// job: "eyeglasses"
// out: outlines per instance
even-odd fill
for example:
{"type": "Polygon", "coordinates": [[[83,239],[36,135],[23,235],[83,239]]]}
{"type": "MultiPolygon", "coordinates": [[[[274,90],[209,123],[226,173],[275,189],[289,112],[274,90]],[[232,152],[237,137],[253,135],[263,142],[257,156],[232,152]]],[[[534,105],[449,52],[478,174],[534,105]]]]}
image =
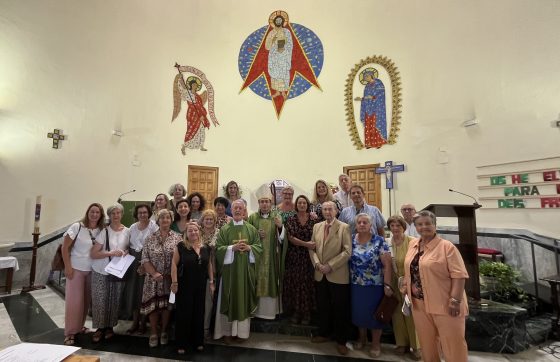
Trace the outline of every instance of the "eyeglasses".
{"type": "Polygon", "coordinates": [[[412,212],[416,210],[412,208],[411,208],[402,208],[401,211],[406,212],[412,212]]]}

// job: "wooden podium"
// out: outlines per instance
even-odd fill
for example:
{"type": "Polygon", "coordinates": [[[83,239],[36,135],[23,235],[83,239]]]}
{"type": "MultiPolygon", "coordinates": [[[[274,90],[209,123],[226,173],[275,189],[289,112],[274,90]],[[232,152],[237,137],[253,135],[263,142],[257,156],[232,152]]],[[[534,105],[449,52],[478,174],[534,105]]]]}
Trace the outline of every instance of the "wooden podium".
{"type": "Polygon", "coordinates": [[[466,281],[465,287],[467,295],[477,301],[480,301],[480,287],[479,276],[478,257],[477,234],[475,210],[482,206],[477,204],[467,205],[445,204],[431,204],[423,209],[433,212],[438,217],[454,217],[458,219],[458,224],[459,244],[456,245],[463,258],[469,277],[466,281]]]}

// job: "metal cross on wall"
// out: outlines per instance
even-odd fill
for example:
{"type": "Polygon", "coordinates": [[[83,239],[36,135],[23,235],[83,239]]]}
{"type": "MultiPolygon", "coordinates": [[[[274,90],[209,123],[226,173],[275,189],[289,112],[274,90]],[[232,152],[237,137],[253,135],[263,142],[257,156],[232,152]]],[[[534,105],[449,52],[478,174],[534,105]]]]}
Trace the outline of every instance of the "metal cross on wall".
{"type": "Polygon", "coordinates": [[[62,130],[58,129],[53,129],[55,130],[51,133],[50,131],[47,135],[47,137],[52,139],[53,141],[52,148],[58,149],[62,146],[61,145],[60,141],[65,140],[67,139],[67,135],[62,135],[62,130]]]}
{"type": "Polygon", "coordinates": [[[386,182],[386,189],[389,190],[389,212],[392,216],[392,210],[391,191],[393,188],[393,177],[394,179],[393,173],[400,172],[404,171],[405,165],[403,164],[397,165],[393,165],[393,161],[386,161],[384,167],[378,167],[374,170],[376,174],[385,174],[386,182]]]}

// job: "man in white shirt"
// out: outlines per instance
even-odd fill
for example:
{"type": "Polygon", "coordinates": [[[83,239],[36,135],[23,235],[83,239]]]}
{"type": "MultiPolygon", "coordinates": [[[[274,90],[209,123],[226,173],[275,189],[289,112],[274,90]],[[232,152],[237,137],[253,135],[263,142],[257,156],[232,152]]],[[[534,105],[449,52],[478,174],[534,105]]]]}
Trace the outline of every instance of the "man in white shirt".
{"type": "Polygon", "coordinates": [[[403,204],[401,207],[401,213],[406,222],[407,226],[406,230],[405,231],[405,235],[407,235],[415,238],[419,238],[420,236],[416,229],[414,224],[413,221],[413,217],[416,213],[416,210],[413,204],[403,204]]]}
{"type": "Polygon", "coordinates": [[[340,203],[343,208],[354,205],[350,196],[350,189],[352,185],[352,181],[350,177],[344,173],[339,176],[339,182],[340,190],[333,195],[340,203]]]}

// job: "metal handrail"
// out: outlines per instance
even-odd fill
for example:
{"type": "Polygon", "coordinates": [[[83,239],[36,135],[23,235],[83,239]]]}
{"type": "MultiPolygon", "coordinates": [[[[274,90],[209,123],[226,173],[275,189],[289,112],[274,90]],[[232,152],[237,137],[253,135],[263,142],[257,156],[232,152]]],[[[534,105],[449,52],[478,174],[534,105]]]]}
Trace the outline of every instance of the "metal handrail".
{"type": "MultiPolygon", "coordinates": [[[[560,252],[559,239],[537,234],[535,234],[536,236],[549,239],[553,241],[554,245],[546,244],[532,237],[526,235],[501,233],[481,232],[477,232],[477,237],[496,237],[504,239],[515,239],[528,241],[531,245],[532,264],[533,274],[533,284],[535,292],[535,297],[539,300],[538,283],[538,279],[535,258],[535,245],[539,246],[548,251],[554,252],[555,256],[556,270],[559,275],[560,273],[560,263],[559,258],[560,252]]],[[[459,235],[459,231],[451,230],[438,229],[437,232],[441,234],[459,235]]]]}
{"type": "MultiPolygon", "coordinates": [[[[37,248],[40,248],[62,237],[65,231],[61,231],[55,235],[37,244],[37,248]]],[[[29,246],[30,247],[16,247],[12,248],[9,252],[17,252],[28,251],[32,251],[33,247],[29,246]]]]}

